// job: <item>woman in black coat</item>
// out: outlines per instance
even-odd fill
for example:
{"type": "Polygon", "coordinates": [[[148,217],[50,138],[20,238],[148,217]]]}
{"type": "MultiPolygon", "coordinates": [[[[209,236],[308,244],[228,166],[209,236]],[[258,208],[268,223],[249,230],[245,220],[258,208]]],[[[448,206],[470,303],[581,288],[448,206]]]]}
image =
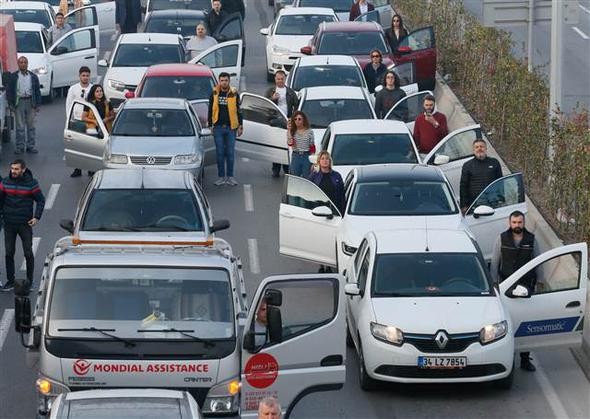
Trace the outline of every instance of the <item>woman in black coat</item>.
{"type": "Polygon", "coordinates": [[[391,49],[395,53],[398,48],[400,42],[409,34],[403,25],[402,17],[398,14],[394,14],[392,17],[391,28],[387,29],[385,33],[391,49]]]}

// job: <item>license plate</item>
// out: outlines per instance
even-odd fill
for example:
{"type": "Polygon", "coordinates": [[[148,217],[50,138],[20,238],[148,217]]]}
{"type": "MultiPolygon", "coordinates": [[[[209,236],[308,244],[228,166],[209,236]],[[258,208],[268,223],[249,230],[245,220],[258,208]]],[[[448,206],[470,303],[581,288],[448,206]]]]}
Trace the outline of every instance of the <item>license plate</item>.
{"type": "Polygon", "coordinates": [[[466,357],[440,357],[422,356],[418,356],[418,367],[428,369],[459,369],[467,367],[467,362],[466,357]]]}

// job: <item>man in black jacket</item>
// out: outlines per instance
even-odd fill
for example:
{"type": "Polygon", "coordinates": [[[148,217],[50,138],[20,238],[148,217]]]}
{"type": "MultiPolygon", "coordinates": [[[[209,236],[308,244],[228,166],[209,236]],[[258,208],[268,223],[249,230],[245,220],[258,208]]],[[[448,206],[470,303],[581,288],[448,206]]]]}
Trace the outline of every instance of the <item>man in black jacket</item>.
{"type": "Polygon", "coordinates": [[[138,0],[115,0],[115,18],[117,27],[120,33],[136,33],[138,25],[142,21],[141,12],[141,2],[138,0]]]}
{"type": "Polygon", "coordinates": [[[214,34],[219,25],[222,23],[227,16],[227,12],[223,9],[222,10],[222,5],[221,0],[212,0],[211,4],[212,6],[211,10],[209,11],[207,16],[209,31],[212,34],[214,34]]]}
{"type": "Polygon", "coordinates": [[[474,158],[466,162],[462,168],[460,183],[460,206],[463,213],[464,213],[484,189],[495,180],[502,177],[502,170],[498,160],[487,156],[487,143],[481,138],[476,138],[473,143],[473,148],[474,158]]]}
{"type": "MultiPolygon", "coordinates": [[[[286,77],[286,73],[279,69],[275,74],[275,86],[268,89],[264,96],[274,102],[283,112],[290,119],[292,115],[297,109],[299,100],[295,91],[287,86],[285,85],[286,77]]],[[[272,163],[272,177],[279,177],[281,166],[279,163],[272,163]]],[[[283,169],[285,174],[289,173],[289,165],[283,165],[283,169]]]]}
{"type": "Polygon", "coordinates": [[[11,163],[9,176],[0,182],[0,211],[3,218],[5,234],[5,241],[7,281],[0,289],[4,292],[10,291],[14,288],[15,274],[14,255],[17,235],[21,238],[26,264],[27,283],[23,288],[28,289],[33,282],[34,264],[34,257],[32,249],[32,242],[33,236],[32,227],[36,225],[42,215],[45,203],[45,199],[37,181],[21,159],[16,159],[11,163]]]}

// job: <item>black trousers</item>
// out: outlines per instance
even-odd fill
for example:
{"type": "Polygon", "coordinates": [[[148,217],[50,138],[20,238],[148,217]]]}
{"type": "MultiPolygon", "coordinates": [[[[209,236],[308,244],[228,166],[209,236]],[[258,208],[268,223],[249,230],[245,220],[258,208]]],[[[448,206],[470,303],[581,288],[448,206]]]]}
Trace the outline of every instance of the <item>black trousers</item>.
{"type": "Polygon", "coordinates": [[[34,257],[32,249],[32,242],[33,234],[32,227],[25,223],[21,224],[5,224],[4,227],[5,249],[6,252],[5,257],[7,276],[7,281],[11,282],[15,280],[15,271],[14,258],[17,235],[21,238],[22,245],[26,263],[26,271],[28,283],[32,285],[34,272],[34,257]]]}
{"type": "MultiPolygon", "coordinates": [[[[273,173],[279,174],[281,169],[281,164],[277,163],[273,163],[272,165],[272,169],[273,173]]],[[[284,173],[287,174],[289,173],[289,165],[282,165],[284,173]]]]}

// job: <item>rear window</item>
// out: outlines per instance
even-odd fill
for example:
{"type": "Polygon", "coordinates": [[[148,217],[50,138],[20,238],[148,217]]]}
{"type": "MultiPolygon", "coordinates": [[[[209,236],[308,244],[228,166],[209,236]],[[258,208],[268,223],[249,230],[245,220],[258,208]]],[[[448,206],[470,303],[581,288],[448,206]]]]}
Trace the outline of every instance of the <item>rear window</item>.
{"type": "Polygon", "coordinates": [[[210,77],[174,76],[159,76],[155,77],[148,77],[144,82],[140,96],[143,97],[165,97],[184,98],[188,100],[208,99],[210,96],[214,87],[214,80],[210,77]]]}
{"type": "Polygon", "coordinates": [[[384,53],[388,53],[389,49],[381,32],[376,31],[358,32],[325,32],[321,38],[317,54],[355,55],[368,55],[372,50],[377,49],[384,53]]]}
{"type": "Polygon", "coordinates": [[[150,17],[145,26],[144,32],[162,33],[179,34],[186,38],[195,34],[195,28],[199,23],[203,23],[205,18],[178,18],[150,17]]]}
{"type": "Polygon", "coordinates": [[[418,163],[417,157],[414,149],[412,145],[412,140],[408,134],[348,134],[335,136],[332,151],[333,165],[361,165],[395,163],[418,163]]]}
{"type": "Polygon", "coordinates": [[[348,99],[324,99],[320,100],[309,100],[305,101],[302,107],[302,111],[307,115],[311,115],[310,122],[312,128],[327,128],[330,123],[336,121],[354,119],[370,119],[374,118],[370,105],[366,100],[348,99]]]}
{"type": "Polygon", "coordinates": [[[180,63],[184,62],[184,54],[180,45],[170,44],[120,44],[118,48],[112,64],[113,67],[146,67],[157,64],[168,63],[180,63]]]}
{"type": "Polygon", "coordinates": [[[67,407],[64,405],[64,416],[57,416],[65,418],[84,418],[91,419],[123,417],[131,419],[136,418],[149,419],[153,418],[164,419],[177,419],[183,417],[183,411],[178,399],[168,398],[127,397],[107,398],[101,398],[95,399],[74,400],[67,402],[67,407]]]}
{"type": "Polygon", "coordinates": [[[0,9],[0,13],[9,15],[13,16],[14,22],[25,22],[36,23],[41,24],[47,28],[51,27],[51,22],[48,13],[44,10],[35,10],[29,9],[25,10],[7,9],[0,9]]]}
{"type": "Polygon", "coordinates": [[[182,9],[199,10],[206,10],[210,9],[211,5],[210,0],[151,0],[149,4],[149,11],[156,10],[182,9]]]}
{"type": "Polygon", "coordinates": [[[39,32],[29,32],[17,31],[15,35],[16,35],[17,50],[20,53],[44,53],[43,43],[39,32]]]}
{"type": "Polygon", "coordinates": [[[363,76],[360,70],[357,66],[345,65],[325,65],[323,66],[299,66],[296,71],[292,89],[297,90],[308,87],[323,86],[347,86],[364,87],[363,76]]]}
{"type": "Polygon", "coordinates": [[[123,109],[116,119],[112,134],[122,136],[153,137],[168,137],[191,136],[195,135],[189,116],[185,110],[163,109],[123,109]]]}
{"type": "Polygon", "coordinates": [[[334,22],[335,20],[333,16],[325,15],[284,15],[279,21],[274,35],[313,35],[321,22],[334,22]]]}
{"type": "Polygon", "coordinates": [[[299,7],[324,7],[333,9],[336,12],[349,12],[353,3],[353,0],[299,0],[299,7]]]}

